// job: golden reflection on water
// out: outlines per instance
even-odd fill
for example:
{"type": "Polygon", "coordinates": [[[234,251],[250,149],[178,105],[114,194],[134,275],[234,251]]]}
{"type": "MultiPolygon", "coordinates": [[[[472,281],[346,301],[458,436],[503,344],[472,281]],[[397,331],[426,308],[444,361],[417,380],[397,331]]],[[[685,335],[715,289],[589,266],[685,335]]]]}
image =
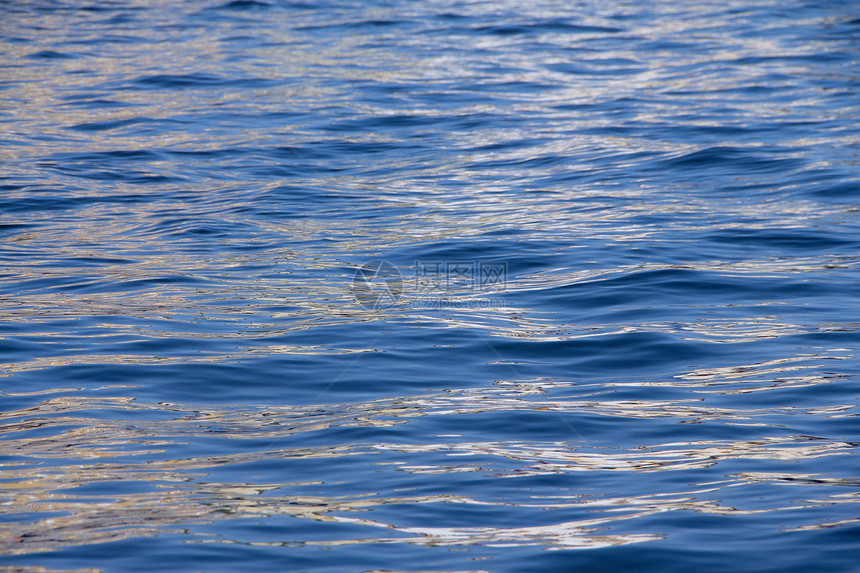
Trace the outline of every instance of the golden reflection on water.
{"type": "MultiPolygon", "coordinates": [[[[642,474],[699,470],[730,461],[796,463],[833,456],[856,455],[856,443],[797,435],[764,435],[757,439],[672,441],[626,449],[597,448],[585,442],[479,441],[455,434],[430,438],[423,443],[372,442],[297,448],[265,446],[196,456],[175,455],[195,440],[261,440],[270,444],[296,434],[343,428],[383,428],[416,422],[423,418],[531,412],[565,416],[576,424],[577,416],[604,416],[625,419],[667,419],[680,423],[713,422],[769,427],[787,416],[817,416],[833,419],[855,415],[856,404],[739,409],[714,407],[695,397],[670,400],[615,400],[603,396],[611,384],[590,385],[550,379],[500,381],[492,387],[463,389],[353,403],[306,406],[216,406],[141,402],[129,397],[85,396],[79,388],[56,388],[56,394],[33,406],[1,413],[4,454],[16,457],[0,469],[3,488],[0,506],[5,514],[27,515],[29,520],[0,523],[0,551],[12,555],[182,531],[190,524],[237,518],[279,516],[365,526],[369,533],[359,538],[311,541],[290,539],[274,542],[192,537],[197,542],[320,545],[399,543],[453,547],[473,545],[500,546],[538,545],[550,549],[601,547],[662,539],[660,531],[610,535],[602,530],[608,525],[670,511],[687,511],[726,516],[821,508],[860,503],[858,494],[835,492],[816,497],[804,488],[792,504],[776,500],[746,507],[724,505],[718,500],[721,490],[762,484],[799,487],[857,487],[857,480],[796,472],[740,472],[688,489],[625,497],[576,493],[516,499],[446,495],[393,495],[369,488],[363,493],[350,495],[292,495],[291,490],[312,485],[327,486],[323,480],[263,484],[208,481],[207,474],[216,468],[263,461],[348,458],[383,471],[418,476],[472,473],[495,480],[517,480],[540,475],[603,471],[642,474]],[[498,525],[449,527],[440,522],[417,526],[375,516],[373,510],[418,504],[457,504],[590,511],[587,519],[553,521],[541,526],[498,525]],[[102,485],[128,484],[134,491],[120,494],[90,492],[102,485]],[[580,397],[556,396],[578,391],[580,397]]],[[[829,353],[800,355],[761,363],[696,370],[660,384],[688,389],[756,385],[759,390],[778,388],[787,373],[821,367],[821,360],[847,358],[836,349],[829,353]]],[[[856,521],[823,521],[798,525],[791,530],[832,527],[856,521]]],[[[5,394],[10,397],[44,396],[45,392],[5,394]]]]}
{"type": "MultiPolygon", "coordinates": [[[[410,453],[445,452],[455,456],[487,456],[502,457],[527,463],[513,472],[494,474],[498,477],[518,477],[576,471],[589,471],[602,470],[643,472],[708,468],[723,460],[738,458],[752,460],[803,460],[834,455],[848,455],[854,453],[855,445],[851,443],[832,442],[804,446],[802,437],[786,438],[765,438],[755,441],[728,442],[724,441],[703,441],[665,444],[659,448],[641,446],[641,451],[612,454],[579,452],[569,444],[495,443],[428,444],[419,446],[388,444],[376,448],[410,453]]],[[[398,468],[414,473],[446,473],[450,471],[462,471],[460,466],[404,466],[398,468]]]]}
{"type": "Polygon", "coordinates": [[[37,565],[10,565],[6,567],[0,566],[0,570],[3,573],[101,573],[103,569],[55,569],[51,567],[41,567],[37,565]]]}
{"type": "MultiPolygon", "coordinates": [[[[702,262],[562,268],[509,277],[503,306],[433,313],[398,306],[373,313],[355,303],[347,289],[355,265],[388,249],[430,250],[464,240],[483,246],[514,230],[518,240],[551,243],[544,255],[601,242],[625,249],[653,246],[658,233],[682,238],[729,230],[798,230],[847,212],[772,186],[775,200],[713,198],[688,192],[669,194],[645,178],[627,186],[570,184],[577,175],[629,171],[635,180],[643,151],[660,161],[700,148],[646,128],[655,137],[614,137],[583,133],[619,124],[612,114],[573,112],[568,104],[603,104],[638,99],[635,123],[665,125],[667,108],[646,103],[671,92],[692,94],[683,112],[708,118],[714,104],[738,110],[721,118],[721,127],[795,114],[819,114],[826,105],[807,95],[795,105],[778,106],[730,90],[767,81],[760,66],[727,64],[747,58],[802,56],[830,49],[801,41],[792,45],[750,34],[717,39],[707,6],[688,7],[684,17],[628,24],[627,35],[669,42],[699,36],[720,46],[704,51],[655,50],[649,63],[633,50],[601,48],[595,57],[630,61],[631,73],[579,79],[546,66],[554,60],[507,48],[519,38],[492,34],[414,34],[404,40],[422,53],[379,47],[399,32],[347,33],[320,45],[289,21],[265,29],[263,42],[236,59],[229,26],[186,26],[191,15],[160,0],[146,27],[120,23],[104,58],[104,28],[87,18],[69,27],[66,12],[42,12],[37,22],[11,22],[18,29],[63,30],[75,56],[40,64],[30,58],[42,42],[0,42],[14,62],[4,79],[16,102],[13,142],[4,148],[20,182],[48,181],[52,193],[70,185],[75,199],[107,200],[67,212],[26,211],[32,228],[6,236],[11,255],[4,280],[15,295],[1,297],[3,319],[33,327],[18,338],[40,344],[37,355],[0,365],[3,376],[80,364],[180,364],[226,362],[260,356],[365,353],[377,349],[274,342],[265,339],[328,325],[393,320],[542,342],[640,332],[671,334],[682,340],[729,346],[817,332],[858,332],[858,321],[797,324],[775,293],[715,319],[708,312],[737,305],[684,305],[684,321],[610,320],[614,311],[634,310],[615,303],[596,323],[579,323],[568,314],[538,310],[545,291],[670,269],[722,277],[841,280],[858,266],[859,257],[829,255],[702,262]],[[381,122],[399,113],[416,118],[535,117],[526,128],[496,121],[468,130],[428,128],[451,153],[441,158],[394,158],[350,174],[314,174],[313,145],[399,141],[398,136],[326,134],[314,122],[337,128],[340,119],[325,109],[340,106],[381,122]],[[359,101],[342,85],[419,83],[443,93],[451,77],[460,78],[464,103],[449,109],[359,101]],[[286,184],[335,190],[309,219],[276,222],[264,197],[286,184]],[[177,339],[222,339],[230,351],[178,355],[87,350],[111,335],[130,343],[177,339]],[[240,89],[147,89],[145,71],[166,70],[171,73],[257,81],[240,89]],[[476,88],[490,67],[508,68],[498,79],[558,88],[489,99],[476,88]],[[278,179],[254,168],[276,168],[286,139],[305,174],[278,179]],[[303,116],[260,129],[250,124],[275,111],[303,116]],[[96,153],[149,152],[138,162],[100,161],[96,153]],[[58,332],[46,324],[57,318],[95,320],[58,332]],[[116,99],[117,106],[82,106],[99,91],[116,99]],[[201,249],[198,231],[216,234],[218,247],[201,249]],[[153,189],[128,180],[167,178],[153,189]],[[704,65],[694,80],[680,68],[704,65]],[[255,213],[224,207],[262,205],[255,213]],[[446,43],[464,43],[466,49],[448,50],[446,43]],[[87,94],[78,104],[65,96],[87,94]],[[147,200],[111,202],[136,195],[147,200]]],[[[857,443],[804,435],[786,422],[817,417],[832,423],[857,416],[855,403],[747,407],[742,395],[839,384],[848,376],[827,371],[827,361],[853,358],[851,349],[820,349],[779,359],[696,369],[670,377],[581,383],[576,378],[499,380],[493,387],[456,389],[353,403],[301,406],[147,404],[128,395],[94,396],[81,387],[1,394],[40,402],[0,414],[5,464],[0,467],[0,553],[13,555],[182,531],[190,525],[231,519],[280,517],[367,527],[366,537],[332,540],[250,541],[248,545],[402,543],[447,547],[532,545],[552,549],[603,547],[662,539],[659,530],[609,535],[606,527],[672,511],[732,516],[858,504],[857,480],[801,471],[738,471],[734,461],[772,469],[856,454],[857,443]],[[460,421],[487,414],[502,418],[525,413],[585,423],[709,424],[732,430],[746,426],[745,439],[678,439],[649,434],[650,442],[623,450],[580,441],[486,440],[470,434],[413,435],[407,444],[393,430],[423,421],[460,421]],[[370,482],[354,495],[299,495],[309,486],[331,486],[329,474],[287,484],[209,481],[217,468],[262,462],[346,459],[407,481],[399,494],[370,482]],[[731,468],[708,483],[689,483],[643,495],[586,494],[569,487],[556,495],[506,498],[492,488],[547,474],[633,476],[642,484],[658,472],[691,472],[720,466],[731,468]],[[546,509],[544,524],[486,523],[461,527],[384,517],[418,504],[546,509]],[[422,495],[428,480],[463,473],[488,481],[487,496],[422,495]],[[724,493],[762,485],[796,489],[796,498],[753,501],[724,493]],[[340,442],[323,446],[283,447],[290,436],[328,432],[340,442]],[[659,398],[619,399],[639,385],[659,393],[659,398]],[[360,430],[366,442],[350,441],[336,432],[360,430]],[[722,395],[737,395],[729,408],[722,395]]],[[[853,148],[849,130],[818,141],[799,139],[786,145],[853,148]]],[[[809,72],[805,63],[770,61],[766,73],[799,76],[809,72]]],[[[593,37],[546,34],[541,42],[574,49],[593,37]]],[[[788,532],[835,527],[859,521],[828,519],[785,527],[788,532]]],[[[557,14],[507,0],[498,6],[551,19],[557,14]]],[[[199,543],[247,543],[194,533],[187,536],[199,543]]],[[[473,293],[455,289],[441,294],[456,302],[471,301],[473,293]]],[[[301,12],[271,11],[271,18],[302,19],[301,12]]],[[[584,24],[614,26],[617,21],[593,15],[584,24]]],[[[27,199],[33,188],[8,191],[8,198],[27,199]]],[[[688,125],[718,127],[704,118],[688,125]]],[[[2,221],[20,224],[21,211],[2,221]]],[[[386,19],[386,9],[364,15],[386,19]]],[[[483,12],[478,2],[461,10],[483,12]]],[[[496,365],[518,366],[500,356],[496,365]]],[[[368,159],[339,158],[354,165],[368,159]]]]}

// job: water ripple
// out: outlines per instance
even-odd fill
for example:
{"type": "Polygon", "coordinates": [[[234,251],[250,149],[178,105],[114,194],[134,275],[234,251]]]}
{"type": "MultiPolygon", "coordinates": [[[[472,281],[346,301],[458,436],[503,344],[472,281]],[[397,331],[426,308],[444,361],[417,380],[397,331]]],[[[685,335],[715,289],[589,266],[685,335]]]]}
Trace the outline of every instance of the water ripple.
{"type": "Polygon", "coordinates": [[[857,526],[858,260],[858,19],[849,2],[566,3],[562,2],[299,2],[286,0],[81,2],[68,0],[4,5],[0,32],[0,402],[0,552],[15,571],[137,571],[157,561],[166,570],[281,570],[616,571],[649,568],[662,571],[855,571],[857,526]]]}

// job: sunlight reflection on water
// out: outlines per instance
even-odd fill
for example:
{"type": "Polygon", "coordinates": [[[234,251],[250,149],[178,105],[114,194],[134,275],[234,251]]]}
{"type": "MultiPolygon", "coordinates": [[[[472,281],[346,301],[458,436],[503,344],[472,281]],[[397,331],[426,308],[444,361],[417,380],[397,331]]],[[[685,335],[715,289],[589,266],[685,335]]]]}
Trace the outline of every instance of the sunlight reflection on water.
{"type": "Polygon", "coordinates": [[[156,560],[169,570],[463,571],[654,570],[854,571],[857,520],[857,376],[858,167],[856,14],[850,4],[714,2],[680,3],[456,2],[386,3],[193,0],[180,6],[153,0],[91,5],[72,0],[3,6],[0,28],[0,141],[0,327],[0,482],[0,552],[17,571],[138,571],[156,560]]]}

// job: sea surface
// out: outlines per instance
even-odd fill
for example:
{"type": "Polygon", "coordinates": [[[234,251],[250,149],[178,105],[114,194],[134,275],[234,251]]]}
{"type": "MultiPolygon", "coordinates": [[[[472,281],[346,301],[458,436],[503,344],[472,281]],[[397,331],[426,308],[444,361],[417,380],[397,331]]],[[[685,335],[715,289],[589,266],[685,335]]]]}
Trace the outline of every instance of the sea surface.
{"type": "Polygon", "coordinates": [[[0,570],[6,572],[511,572],[857,572],[860,565],[860,12],[856,1],[770,0],[627,1],[389,0],[35,0],[0,3],[0,570]]]}

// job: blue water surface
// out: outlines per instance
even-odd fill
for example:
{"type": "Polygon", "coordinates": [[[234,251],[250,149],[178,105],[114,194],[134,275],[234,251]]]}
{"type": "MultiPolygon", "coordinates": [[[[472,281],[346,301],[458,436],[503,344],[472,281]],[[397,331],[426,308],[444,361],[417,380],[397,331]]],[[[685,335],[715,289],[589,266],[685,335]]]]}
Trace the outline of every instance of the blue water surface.
{"type": "Polygon", "coordinates": [[[480,571],[847,572],[860,570],[860,390],[860,11],[854,1],[772,0],[625,1],[389,0],[189,0],[0,2],[0,564],[14,572],[480,571]]]}

